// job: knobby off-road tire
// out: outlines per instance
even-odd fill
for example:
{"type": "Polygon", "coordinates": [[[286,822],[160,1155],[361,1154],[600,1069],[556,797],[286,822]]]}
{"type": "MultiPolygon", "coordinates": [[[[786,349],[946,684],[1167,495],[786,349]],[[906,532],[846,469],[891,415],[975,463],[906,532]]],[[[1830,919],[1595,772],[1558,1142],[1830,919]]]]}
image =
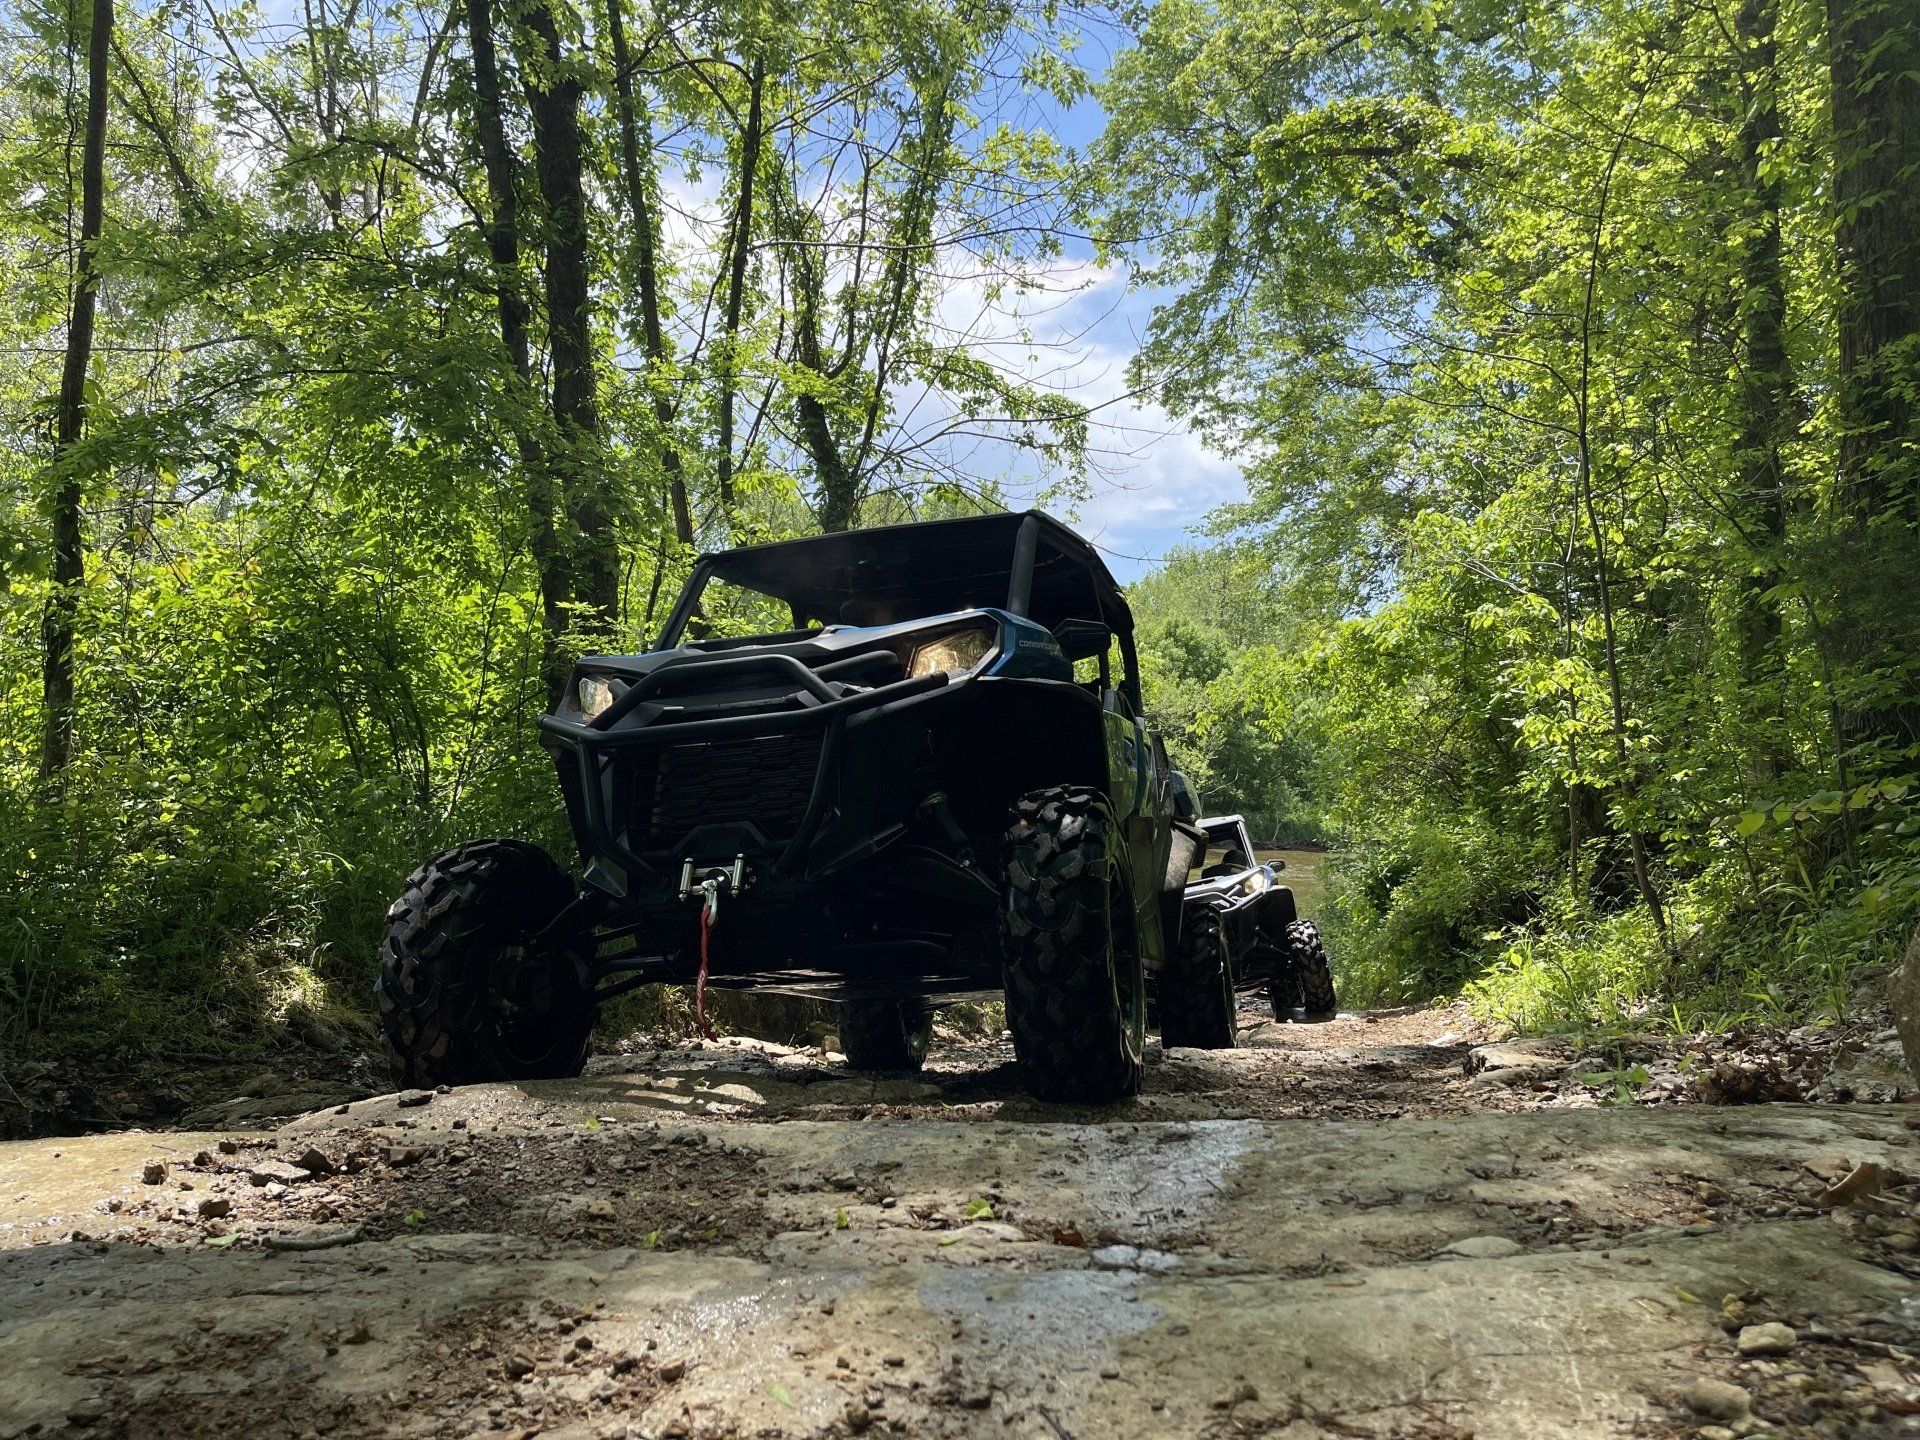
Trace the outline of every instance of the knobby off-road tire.
{"type": "Polygon", "coordinates": [[[1018,802],[1003,846],[1008,897],[1004,917],[1006,1010],[1015,1050],[1036,1096],[1050,1100],[1104,1103],[1138,1093],[1141,1084],[1145,1010],[1144,971],[1135,932],[1132,898],[1120,829],[1104,798],[1083,788],[1069,787],[1033,792],[1018,802]]]}
{"type": "Polygon", "coordinates": [[[1331,967],[1317,927],[1311,921],[1294,921],[1284,930],[1285,950],[1284,961],[1271,978],[1269,988],[1275,1018],[1282,1021],[1299,1020],[1314,1022],[1331,1020],[1337,1012],[1337,999],[1331,967]]]}
{"type": "Polygon", "coordinates": [[[857,1000],[845,1002],[840,1007],[839,1029],[840,1047],[851,1068],[858,1071],[920,1071],[924,1062],[932,1035],[932,1011],[923,1000],[857,1000]]]}
{"type": "Polygon", "coordinates": [[[1237,1042],[1236,1006],[1228,942],[1221,919],[1211,912],[1199,911],[1184,917],[1180,947],[1159,977],[1158,996],[1162,1046],[1210,1049],[1233,1048],[1237,1042]]]}
{"type": "Polygon", "coordinates": [[[595,1016],[590,997],[580,993],[575,958],[563,948],[532,950],[527,943],[574,899],[573,880],[544,850],[516,840],[484,840],[463,845],[431,859],[409,877],[403,894],[390,909],[375,992],[385,1044],[396,1082],[414,1086],[573,1076],[583,1069],[595,1016]]]}

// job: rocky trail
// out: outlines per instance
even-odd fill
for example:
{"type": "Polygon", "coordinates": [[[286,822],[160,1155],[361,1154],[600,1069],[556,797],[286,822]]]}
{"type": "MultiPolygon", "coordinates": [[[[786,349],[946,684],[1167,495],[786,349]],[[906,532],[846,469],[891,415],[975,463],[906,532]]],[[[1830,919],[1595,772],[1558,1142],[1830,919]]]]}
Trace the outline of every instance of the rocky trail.
{"type": "Polygon", "coordinates": [[[1004,1043],[946,1044],[920,1076],[856,1076],[828,1054],[749,1041],[620,1047],[578,1080],[369,1097],[266,1123],[237,1101],[213,1128],[20,1141],[0,1146],[0,1436],[423,1435],[602,1436],[1426,1436],[1920,1436],[1920,1113],[1878,1063],[1885,1037],[1748,1047],[1640,1041],[1489,1046],[1459,1010],[1344,1016],[1327,1026],[1282,1026],[1247,1012],[1236,1052],[1151,1051],[1145,1096],[1112,1110],[1076,1111],[1024,1099],[1004,1043]]]}

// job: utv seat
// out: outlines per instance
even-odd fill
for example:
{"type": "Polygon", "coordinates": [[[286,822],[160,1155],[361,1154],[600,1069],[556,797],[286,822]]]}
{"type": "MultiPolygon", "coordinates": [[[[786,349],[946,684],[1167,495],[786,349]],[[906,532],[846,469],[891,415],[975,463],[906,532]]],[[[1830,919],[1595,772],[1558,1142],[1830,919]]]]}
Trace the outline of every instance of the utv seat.
{"type": "Polygon", "coordinates": [[[1251,859],[1243,852],[1237,849],[1226,851],[1221,860],[1203,869],[1202,877],[1208,879],[1227,877],[1251,868],[1251,859]]]}

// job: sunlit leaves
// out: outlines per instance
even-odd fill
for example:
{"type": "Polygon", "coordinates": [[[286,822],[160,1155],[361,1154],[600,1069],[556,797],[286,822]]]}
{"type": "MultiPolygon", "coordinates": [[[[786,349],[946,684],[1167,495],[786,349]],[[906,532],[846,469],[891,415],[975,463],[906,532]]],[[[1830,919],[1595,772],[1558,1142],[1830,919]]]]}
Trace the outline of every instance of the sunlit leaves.
{"type": "Polygon", "coordinates": [[[1684,945],[1759,946],[1763,927],[1718,924],[1741,908],[1828,913],[1847,894],[1909,895],[1885,876],[1916,873],[1904,784],[1915,756],[1897,744],[1920,674],[1888,639],[1876,664],[1844,664],[1848,627],[1908,634],[1912,563],[1849,564],[1831,529],[1834,292],[1822,9],[1796,3],[1745,9],[1738,33],[1686,7],[1613,4],[1506,12],[1499,4],[1283,0],[1231,7],[1179,0],[1157,6],[1102,92],[1116,119],[1101,145],[1112,170],[1104,219],[1145,275],[1168,288],[1136,370],[1246,469],[1250,498],[1215,520],[1271,561],[1285,599],[1318,622],[1318,642],[1289,653],[1268,697],[1274,713],[1312,717],[1309,772],[1324,778],[1325,817],[1354,847],[1344,913],[1354,949],[1413,967],[1412,985],[1527,929],[1499,983],[1527,1014],[1588,1012],[1578,990],[1626,996],[1597,977],[1624,957],[1596,920],[1636,894],[1623,851],[1635,831],[1652,837],[1652,878],[1695,917],[1684,945]],[[1551,965],[1584,976],[1566,995],[1528,991],[1551,965]],[[1777,357],[1754,350],[1766,316],[1777,320],[1777,357]],[[1452,847],[1503,854],[1504,866],[1480,868],[1452,847]]]}

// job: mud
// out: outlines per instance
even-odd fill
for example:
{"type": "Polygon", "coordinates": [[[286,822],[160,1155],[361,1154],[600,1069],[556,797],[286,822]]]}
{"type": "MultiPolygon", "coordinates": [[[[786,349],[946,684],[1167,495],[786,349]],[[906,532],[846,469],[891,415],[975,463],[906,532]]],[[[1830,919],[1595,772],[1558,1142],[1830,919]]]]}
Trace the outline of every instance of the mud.
{"type": "Polygon", "coordinates": [[[1154,1053],[1141,1100],[1095,1112],[1026,1100],[1004,1046],[947,1047],[920,1076],[860,1077],[824,1054],[746,1042],[649,1048],[599,1059],[581,1080],[373,1098],[314,1111],[275,1129],[116,1134],[0,1146],[0,1434],[713,1436],[1543,1436],[1920,1434],[1917,1106],[1625,1104],[1560,1060],[1474,1071],[1472,1025],[1446,1010],[1280,1027],[1248,1013],[1240,1051],[1154,1053]],[[1685,1389],[1702,1376],[1735,1383],[1749,1408],[1725,1422],[1688,1408],[1685,1389]],[[1795,1327],[1789,1354],[1741,1358],[1737,1328],[1769,1319],[1795,1327]]]}

